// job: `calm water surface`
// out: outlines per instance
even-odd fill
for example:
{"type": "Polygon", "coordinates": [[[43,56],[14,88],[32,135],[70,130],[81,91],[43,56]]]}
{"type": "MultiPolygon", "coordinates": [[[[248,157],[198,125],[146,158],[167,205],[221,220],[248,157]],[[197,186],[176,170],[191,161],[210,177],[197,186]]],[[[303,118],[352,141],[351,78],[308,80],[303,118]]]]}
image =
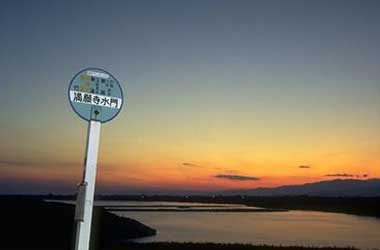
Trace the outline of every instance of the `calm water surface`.
{"type": "MultiPolygon", "coordinates": [[[[318,246],[352,246],[364,249],[380,249],[380,220],[375,218],[332,213],[301,211],[252,213],[230,212],[134,212],[121,212],[115,212],[115,214],[132,218],[152,227],[157,230],[157,236],[135,240],[139,242],[167,241],[186,242],[233,242],[258,244],[291,245],[318,246]]],[[[160,206],[208,206],[212,207],[212,204],[157,202],[102,202],[97,205],[123,205],[160,206]]],[[[227,205],[231,207],[242,207],[239,205],[227,205]]]]}

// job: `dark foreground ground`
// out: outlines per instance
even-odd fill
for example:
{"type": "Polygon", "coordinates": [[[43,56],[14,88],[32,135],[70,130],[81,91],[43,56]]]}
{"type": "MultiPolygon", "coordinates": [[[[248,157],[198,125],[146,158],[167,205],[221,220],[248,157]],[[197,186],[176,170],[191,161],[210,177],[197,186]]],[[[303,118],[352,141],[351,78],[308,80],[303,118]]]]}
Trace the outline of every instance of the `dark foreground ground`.
{"type": "MultiPolygon", "coordinates": [[[[0,246],[1,250],[15,249],[22,250],[26,249],[55,250],[72,250],[74,245],[75,235],[74,210],[74,206],[66,204],[45,202],[43,200],[35,198],[4,196],[0,196],[0,225],[1,229],[0,246]]],[[[155,230],[135,220],[127,218],[120,217],[106,211],[103,208],[97,207],[94,209],[91,242],[91,249],[107,249],[123,240],[140,237],[155,235],[155,230]]]]}

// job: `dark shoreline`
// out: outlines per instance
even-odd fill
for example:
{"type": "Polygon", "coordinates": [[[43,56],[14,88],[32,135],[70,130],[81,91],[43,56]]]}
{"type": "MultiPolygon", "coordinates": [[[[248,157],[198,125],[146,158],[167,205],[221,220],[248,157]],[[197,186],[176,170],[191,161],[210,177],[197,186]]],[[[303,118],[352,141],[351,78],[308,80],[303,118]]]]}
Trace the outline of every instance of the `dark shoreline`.
{"type": "Polygon", "coordinates": [[[153,201],[170,202],[188,202],[201,203],[224,204],[233,204],[244,205],[252,207],[258,207],[268,209],[274,209],[310,211],[314,211],[340,213],[352,215],[367,216],[380,218],[380,197],[324,197],[302,196],[270,196],[266,197],[244,196],[217,196],[213,197],[209,196],[139,196],[99,196],[98,199],[107,200],[153,201]]]}

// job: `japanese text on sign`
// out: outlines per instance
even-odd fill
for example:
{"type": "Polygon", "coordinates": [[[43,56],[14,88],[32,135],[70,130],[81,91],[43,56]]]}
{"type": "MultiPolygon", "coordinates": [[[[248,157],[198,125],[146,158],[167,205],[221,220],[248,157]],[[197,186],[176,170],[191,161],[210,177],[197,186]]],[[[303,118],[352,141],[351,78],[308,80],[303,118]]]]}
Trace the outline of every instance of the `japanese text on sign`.
{"type": "Polygon", "coordinates": [[[70,91],[70,99],[72,102],[76,102],[85,104],[94,105],[105,107],[112,108],[120,109],[122,103],[122,99],[114,97],[109,97],[101,95],[96,94],[77,91],[70,91]]]}

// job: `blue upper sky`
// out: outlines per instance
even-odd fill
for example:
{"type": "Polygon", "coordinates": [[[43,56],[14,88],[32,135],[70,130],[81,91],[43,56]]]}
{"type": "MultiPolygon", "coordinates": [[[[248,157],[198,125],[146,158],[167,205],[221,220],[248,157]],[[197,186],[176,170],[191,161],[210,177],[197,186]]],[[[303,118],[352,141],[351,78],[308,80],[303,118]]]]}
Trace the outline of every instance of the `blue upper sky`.
{"type": "MultiPolygon", "coordinates": [[[[380,104],[380,1],[355,1],[165,1],[2,1],[0,9],[0,70],[1,74],[0,109],[1,118],[0,123],[0,173],[14,177],[18,172],[12,169],[27,165],[34,166],[80,162],[83,154],[83,144],[86,125],[71,112],[66,96],[68,84],[75,73],[86,67],[103,68],[113,73],[124,85],[127,100],[124,112],[104,133],[110,142],[145,147],[140,151],[149,155],[148,141],[172,143],[207,139],[214,130],[220,143],[227,146],[237,132],[242,138],[245,132],[259,131],[257,137],[275,130],[279,138],[288,141],[287,132],[303,124],[302,135],[297,135],[301,143],[306,143],[306,135],[315,132],[313,139],[325,137],[328,142],[327,130],[336,135],[331,143],[341,140],[344,150],[352,151],[351,143],[365,141],[359,151],[377,150],[379,144],[380,104]],[[114,139],[122,133],[124,140],[114,139]],[[205,131],[206,127],[213,131],[205,131]]],[[[109,143],[104,145],[104,152],[112,154],[113,146],[109,143]]],[[[34,177],[44,174],[40,167],[34,177]]],[[[120,159],[121,153],[115,153],[115,159],[120,159]]]]}

